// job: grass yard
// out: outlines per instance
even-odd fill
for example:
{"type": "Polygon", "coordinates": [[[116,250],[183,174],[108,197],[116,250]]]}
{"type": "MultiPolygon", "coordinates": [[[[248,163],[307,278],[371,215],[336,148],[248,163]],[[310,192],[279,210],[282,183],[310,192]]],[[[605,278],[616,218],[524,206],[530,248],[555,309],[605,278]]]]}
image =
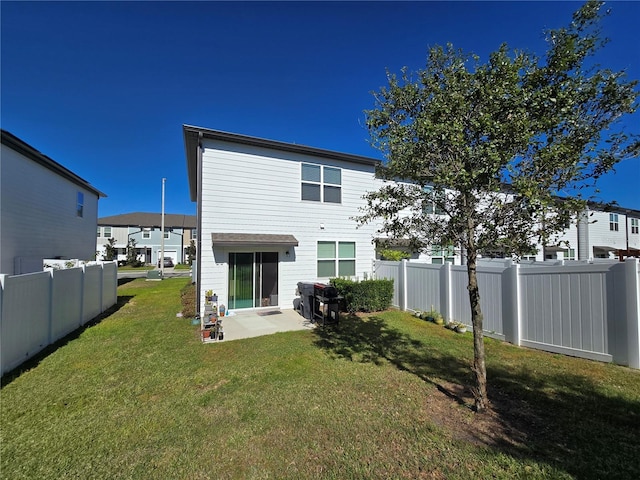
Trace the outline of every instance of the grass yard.
{"type": "Polygon", "coordinates": [[[118,309],[28,365],[22,373],[5,377],[0,395],[1,415],[0,476],[9,479],[191,479],[223,478],[276,479],[527,478],[640,479],[640,372],[627,368],[544,353],[487,340],[489,392],[494,412],[476,416],[466,405],[472,398],[461,386],[471,381],[472,334],[460,335],[397,311],[345,319],[339,329],[291,332],[243,340],[203,345],[189,319],[176,317],[185,280],[176,278],[152,283],[140,278],[120,286],[118,309]]]}

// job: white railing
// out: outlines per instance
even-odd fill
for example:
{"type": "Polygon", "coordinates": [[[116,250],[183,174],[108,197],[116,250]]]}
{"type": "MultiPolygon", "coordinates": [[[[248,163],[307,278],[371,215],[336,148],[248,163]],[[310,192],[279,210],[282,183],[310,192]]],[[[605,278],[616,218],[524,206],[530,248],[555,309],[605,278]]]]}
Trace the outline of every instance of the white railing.
{"type": "Polygon", "coordinates": [[[112,306],[117,302],[117,262],[106,262],[101,264],[63,270],[53,270],[14,276],[0,275],[0,373],[4,373],[14,368],[46,347],[82,326],[112,306]]]}
{"type": "MultiPolygon", "coordinates": [[[[488,335],[520,345],[543,350],[640,368],[640,264],[638,259],[628,259],[624,262],[589,263],[573,262],[564,265],[532,264],[526,266],[505,262],[479,264],[477,269],[484,329],[488,335]]],[[[466,266],[428,264],[406,261],[399,262],[376,261],[375,266],[376,278],[394,278],[393,305],[403,310],[415,311],[438,310],[446,320],[472,324],[467,285],[466,266]]]]}

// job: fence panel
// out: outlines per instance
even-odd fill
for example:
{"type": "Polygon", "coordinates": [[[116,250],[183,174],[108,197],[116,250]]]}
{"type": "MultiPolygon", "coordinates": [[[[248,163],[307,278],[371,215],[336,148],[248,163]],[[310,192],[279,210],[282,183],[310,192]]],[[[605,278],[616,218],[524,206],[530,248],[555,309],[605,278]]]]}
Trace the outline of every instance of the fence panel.
{"type": "Polygon", "coordinates": [[[394,292],[392,301],[392,305],[397,308],[400,307],[400,303],[402,287],[401,283],[401,262],[380,261],[376,261],[374,270],[376,279],[392,279],[394,282],[394,292]]]}
{"type": "Polygon", "coordinates": [[[102,311],[106,310],[117,302],[117,263],[112,262],[110,263],[106,263],[102,265],[103,270],[102,275],[102,311]]]}
{"type": "Polygon", "coordinates": [[[522,344],[538,347],[534,344],[540,344],[597,353],[593,358],[611,360],[608,354],[607,301],[607,276],[611,265],[586,265],[573,267],[529,268],[520,270],[521,294],[521,332],[522,344]]]}
{"type": "Polygon", "coordinates": [[[102,269],[100,265],[84,266],[85,274],[84,273],[83,295],[83,312],[82,325],[99,315],[102,311],[101,293],[102,291],[102,269]]]}
{"type": "Polygon", "coordinates": [[[2,310],[0,320],[1,326],[0,331],[1,345],[2,373],[15,367],[40,351],[49,344],[51,289],[50,285],[51,277],[50,272],[38,272],[17,276],[5,276],[3,282],[2,310]]]}
{"type": "MultiPolygon", "coordinates": [[[[548,351],[604,361],[612,361],[640,369],[640,261],[629,259],[624,263],[607,261],[595,263],[573,262],[564,265],[536,264],[514,265],[509,262],[486,262],[478,267],[478,282],[484,319],[483,328],[488,334],[517,344],[548,351]]],[[[397,282],[396,298],[407,298],[406,310],[428,310],[433,306],[449,320],[472,324],[467,287],[467,272],[464,266],[435,265],[411,262],[386,262],[384,268],[393,270],[401,280],[406,273],[406,293],[402,282],[397,282]]]]}
{"type": "Polygon", "coordinates": [[[18,366],[26,360],[39,352],[50,343],[54,342],[101,313],[117,302],[117,270],[114,264],[106,264],[63,270],[58,270],[11,276],[0,274],[0,373],[4,373],[18,366]],[[102,291],[110,293],[103,299],[102,291]]]}
{"type": "Polygon", "coordinates": [[[75,268],[71,269],[52,271],[52,287],[53,293],[52,297],[51,342],[54,342],[80,327],[82,323],[82,301],[83,273],[81,268],[75,268]]]}
{"type": "Polygon", "coordinates": [[[437,311],[441,311],[440,294],[440,287],[441,265],[435,265],[422,263],[406,262],[407,274],[407,309],[419,311],[425,311],[429,310],[433,307],[437,311]]]}

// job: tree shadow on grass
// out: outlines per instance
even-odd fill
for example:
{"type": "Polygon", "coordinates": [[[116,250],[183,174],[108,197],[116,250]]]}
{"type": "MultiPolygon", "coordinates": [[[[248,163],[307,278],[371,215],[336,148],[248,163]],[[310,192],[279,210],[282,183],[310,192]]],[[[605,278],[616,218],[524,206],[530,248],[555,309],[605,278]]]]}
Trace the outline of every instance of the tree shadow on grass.
{"type": "MultiPolygon", "coordinates": [[[[617,478],[621,479],[640,478],[640,402],[604,393],[592,378],[565,371],[552,373],[532,372],[524,362],[510,367],[488,363],[488,393],[492,408],[490,412],[473,417],[472,423],[456,422],[449,417],[443,423],[459,438],[523,460],[530,459],[551,465],[578,478],[617,478]]],[[[337,328],[315,328],[316,345],[338,358],[381,365],[387,363],[417,376],[460,404],[470,409],[471,395],[461,386],[473,384],[470,361],[443,352],[437,341],[432,344],[427,336],[424,341],[416,339],[390,326],[382,317],[374,315],[364,319],[347,315],[337,328]]]]}
{"type": "Polygon", "coordinates": [[[0,382],[0,388],[3,388],[18,378],[24,373],[36,367],[43,360],[56,351],[79,337],[88,329],[98,324],[118,311],[131,300],[134,296],[123,296],[119,295],[115,304],[96,317],[95,317],[65,336],[50,344],[16,367],[3,375],[0,382]]]}

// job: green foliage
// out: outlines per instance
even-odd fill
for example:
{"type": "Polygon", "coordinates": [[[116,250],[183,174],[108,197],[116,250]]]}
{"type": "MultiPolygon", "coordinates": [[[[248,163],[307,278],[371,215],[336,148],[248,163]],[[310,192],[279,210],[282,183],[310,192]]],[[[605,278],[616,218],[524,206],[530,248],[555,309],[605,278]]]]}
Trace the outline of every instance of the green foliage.
{"type": "Polygon", "coordinates": [[[486,381],[480,300],[476,271],[477,253],[500,248],[504,253],[522,256],[540,243],[549,244],[587,204],[583,192],[621,160],[640,155],[640,141],[637,134],[627,134],[617,127],[621,118],[637,110],[637,81],[627,81],[624,73],[595,67],[585,61],[606,43],[598,31],[602,2],[590,0],[575,13],[568,27],[547,32],[548,50],[544,59],[522,51],[510,51],[503,43],[483,64],[477,56],[464,53],[450,45],[430,48],[425,68],[410,74],[405,67],[399,76],[388,73],[388,85],[375,94],[375,108],[366,112],[372,142],[388,160],[378,173],[386,182],[379,190],[365,195],[366,206],[357,221],[363,223],[383,221],[378,233],[385,238],[406,239],[414,250],[426,250],[433,245],[456,245],[466,252],[469,280],[468,287],[474,335],[474,370],[476,377],[476,408],[486,408],[486,381]],[[559,192],[567,197],[559,201],[559,192]]]}
{"type": "Polygon", "coordinates": [[[622,159],[637,156],[640,152],[639,136],[622,133],[616,126],[620,119],[637,109],[637,81],[627,81],[624,73],[591,67],[586,61],[606,42],[599,37],[600,2],[590,1],[577,11],[569,27],[547,32],[549,48],[545,58],[501,46],[484,62],[449,45],[430,49],[425,68],[412,74],[403,68],[399,76],[388,73],[388,85],[375,94],[375,108],[367,111],[367,125],[374,144],[388,159],[378,175],[391,182],[366,196],[367,208],[359,219],[362,223],[381,218],[385,221],[379,232],[391,238],[407,238],[415,248],[426,250],[432,245],[459,244],[472,253],[493,249],[498,244],[508,254],[522,255],[541,242],[550,241],[585,204],[584,191],[622,159]],[[506,183],[512,195],[504,195],[506,183]],[[559,191],[568,198],[558,200],[559,191]],[[400,215],[409,209],[414,215],[400,215]]]}
{"type": "Polygon", "coordinates": [[[107,239],[107,243],[105,246],[105,260],[110,261],[114,261],[117,257],[117,250],[115,246],[114,246],[116,241],[114,237],[107,239]]]}
{"type": "Polygon", "coordinates": [[[366,280],[358,282],[349,279],[339,278],[334,278],[329,281],[337,290],[339,294],[344,297],[346,310],[351,313],[356,312],[370,312],[387,310],[391,306],[391,302],[393,297],[393,280],[386,279],[374,280],[366,280]]]}
{"type": "Polygon", "coordinates": [[[142,262],[138,258],[135,239],[130,238],[127,246],[126,261],[126,265],[133,267],[138,267],[142,265],[142,262]]]}
{"type": "Polygon", "coordinates": [[[399,250],[389,249],[384,249],[380,250],[381,260],[395,261],[399,261],[410,258],[411,254],[407,252],[399,250]]]}
{"type": "Polygon", "coordinates": [[[182,313],[183,317],[187,318],[191,318],[195,317],[196,313],[196,293],[195,284],[188,283],[181,289],[180,293],[182,308],[182,313]]]}
{"type": "Polygon", "coordinates": [[[186,249],[185,251],[187,256],[187,261],[188,265],[192,265],[192,264],[196,257],[196,248],[195,241],[191,240],[189,245],[186,249]]]}

